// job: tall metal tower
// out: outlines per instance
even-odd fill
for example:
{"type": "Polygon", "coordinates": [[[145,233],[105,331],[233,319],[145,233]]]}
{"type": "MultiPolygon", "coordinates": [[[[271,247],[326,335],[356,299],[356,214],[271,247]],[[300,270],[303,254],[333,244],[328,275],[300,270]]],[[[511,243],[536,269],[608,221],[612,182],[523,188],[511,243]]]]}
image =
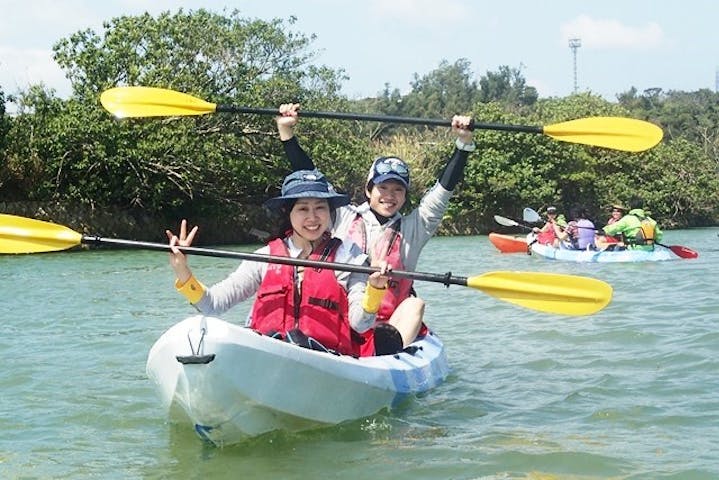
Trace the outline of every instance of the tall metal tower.
{"type": "Polygon", "coordinates": [[[573,66],[574,88],[575,95],[578,91],[577,68],[577,51],[581,44],[581,38],[573,38],[569,40],[569,46],[572,51],[573,55],[573,66]]]}

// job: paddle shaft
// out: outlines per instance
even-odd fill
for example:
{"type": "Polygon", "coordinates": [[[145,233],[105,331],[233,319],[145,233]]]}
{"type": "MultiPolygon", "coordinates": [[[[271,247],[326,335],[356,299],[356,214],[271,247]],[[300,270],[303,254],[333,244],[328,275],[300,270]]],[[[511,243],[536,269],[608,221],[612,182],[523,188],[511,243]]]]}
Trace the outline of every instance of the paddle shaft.
{"type": "MultiPolygon", "coordinates": [[[[602,309],[611,301],[612,289],[609,284],[596,279],[567,275],[543,273],[498,271],[469,277],[454,276],[450,273],[438,274],[395,270],[390,272],[388,276],[435,282],[447,286],[454,284],[479,290],[498,299],[523,307],[545,312],[569,315],[589,315],[602,309]]],[[[66,250],[82,244],[97,245],[103,244],[159,251],[172,252],[173,248],[169,244],[107,238],[81,234],[61,225],[12,215],[0,214],[0,254],[36,253],[66,250]]],[[[178,247],[180,251],[190,254],[217,257],[236,258],[245,260],[369,274],[380,271],[378,267],[299,259],[277,256],[193,247],[178,247]]]]}
{"type": "MultiPolygon", "coordinates": [[[[309,111],[300,110],[299,115],[303,117],[312,117],[316,118],[350,120],[367,121],[375,121],[387,123],[391,123],[433,126],[452,127],[452,121],[444,119],[430,119],[409,117],[363,114],[335,112],[309,111]]],[[[508,131],[543,134],[545,130],[540,126],[529,126],[487,123],[479,123],[472,120],[469,126],[469,130],[484,129],[491,130],[508,131]]],[[[217,104],[216,112],[269,115],[278,116],[278,110],[269,108],[259,108],[217,104]]]]}
{"type": "Polygon", "coordinates": [[[516,226],[524,229],[529,231],[533,231],[533,227],[527,226],[529,225],[522,224],[518,222],[514,222],[517,224],[515,225],[510,225],[512,226],[516,226]]]}
{"type": "MultiPolygon", "coordinates": [[[[510,125],[491,123],[473,123],[469,128],[543,134],[561,141],[634,152],[644,151],[660,142],[663,137],[663,130],[655,125],[645,121],[619,117],[590,117],[541,126],[510,125]]],[[[278,115],[278,111],[273,108],[261,108],[212,103],[185,93],[154,87],[129,86],[111,88],[101,94],[100,101],[108,111],[121,118],[136,118],[141,117],[201,115],[222,112],[247,114],[278,115]]],[[[301,111],[300,116],[334,119],[359,120],[404,124],[439,126],[448,127],[452,123],[445,119],[441,120],[370,114],[301,111]]]]}
{"type": "MultiPolygon", "coordinates": [[[[281,264],[351,272],[371,274],[381,270],[377,267],[311,260],[243,252],[238,252],[198,247],[190,247],[176,246],[184,253],[205,256],[231,258],[268,263],[281,264]]],[[[115,245],[147,250],[171,252],[171,247],[167,244],[149,242],[106,238],[95,236],[82,236],[81,243],[91,245],[115,245]]],[[[396,270],[392,270],[387,276],[440,283],[449,286],[450,284],[467,286],[468,282],[467,277],[455,276],[449,272],[445,274],[437,274],[396,270]]]]}
{"type": "Polygon", "coordinates": [[[519,227],[531,231],[534,229],[527,225],[511,219],[497,215],[495,215],[494,218],[496,222],[503,226],[512,227],[519,227]]]}

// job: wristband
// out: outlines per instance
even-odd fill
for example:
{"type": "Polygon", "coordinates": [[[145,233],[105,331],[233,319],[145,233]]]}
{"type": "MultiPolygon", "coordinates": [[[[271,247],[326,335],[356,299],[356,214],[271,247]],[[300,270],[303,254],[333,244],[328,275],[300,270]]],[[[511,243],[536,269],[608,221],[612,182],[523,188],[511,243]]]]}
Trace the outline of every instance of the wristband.
{"type": "Polygon", "coordinates": [[[179,280],[176,280],[175,285],[176,290],[187,298],[192,304],[199,302],[203,295],[206,289],[204,285],[200,282],[192,275],[184,284],[180,284],[179,280]]]}
{"type": "Polygon", "coordinates": [[[473,142],[469,143],[465,143],[461,140],[458,137],[455,143],[456,147],[456,148],[462,151],[471,152],[475,151],[476,147],[475,143],[473,142]]]}
{"type": "Polygon", "coordinates": [[[375,287],[370,284],[367,284],[362,304],[364,310],[368,313],[377,313],[381,304],[381,302],[385,294],[386,289],[379,289],[375,287]]]}

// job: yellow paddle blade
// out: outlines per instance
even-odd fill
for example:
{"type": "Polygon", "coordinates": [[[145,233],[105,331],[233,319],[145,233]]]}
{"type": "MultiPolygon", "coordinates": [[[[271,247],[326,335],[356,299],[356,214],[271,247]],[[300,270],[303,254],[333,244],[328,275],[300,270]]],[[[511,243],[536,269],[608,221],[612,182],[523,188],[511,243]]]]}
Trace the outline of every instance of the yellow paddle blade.
{"type": "Polygon", "coordinates": [[[645,121],[620,117],[589,117],[560,123],[543,127],[543,133],[556,139],[568,142],[590,145],[631,152],[641,152],[653,147],[663,139],[663,132],[661,128],[651,123],[645,121]]]}
{"type": "Polygon", "coordinates": [[[570,275],[534,272],[516,272],[498,271],[467,278],[467,286],[481,290],[488,294],[504,301],[532,309],[550,313],[569,315],[590,315],[603,309],[610,301],[612,297],[612,287],[605,282],[592,278],[570,275]]]}
{"type": "Polygon", "coordinates": [[[151,87],[130,86],[126,87],[118,87],[107,90],[101,94],[101,102],[104,108],[117,117],[122,118],[164,116],[175,116],[198,115],[215,112],[217,105],[187,94],[170,90],[151,87]]]}
{"type": "Polygon", "coordinates": [[[64,250],[80,244],[82,239],[82,235],[66,227],[48,222],[17,216],[5,214],[0,214],[0,254],[14,254],[46,252],[64,250]]]}

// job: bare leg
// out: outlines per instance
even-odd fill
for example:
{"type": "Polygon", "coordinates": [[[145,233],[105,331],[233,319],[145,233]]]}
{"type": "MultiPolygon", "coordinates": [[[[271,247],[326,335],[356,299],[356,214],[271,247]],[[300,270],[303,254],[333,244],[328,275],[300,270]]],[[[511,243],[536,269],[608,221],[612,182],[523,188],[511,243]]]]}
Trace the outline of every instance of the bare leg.
{"type": "Polygon", "coordinates": [[[406,347],[414,341],[421,328],[425,307],[425,303],[422,299],[415,297],[408,297],[396,308],[388,322],[399,331],[403,341],[403,347],[406,347]]]}
{"type": "Polygon", "coordinates": [[[597,235],[596,237],[595,235],[595,243],[597,250],[602,251],[606,250],[606,249],[609,245],[609,243],[606,238],[607,237],[597,235]]]}
{"type": "Polygon", "coordinates": [[[601,235],[597,235],[595,238],[595,244],[598,250],[602,251],[606,250],[609,246],[614,245],[616,249],[623,246],[622,242],[618,242],[615,238],[601,235]]]}

